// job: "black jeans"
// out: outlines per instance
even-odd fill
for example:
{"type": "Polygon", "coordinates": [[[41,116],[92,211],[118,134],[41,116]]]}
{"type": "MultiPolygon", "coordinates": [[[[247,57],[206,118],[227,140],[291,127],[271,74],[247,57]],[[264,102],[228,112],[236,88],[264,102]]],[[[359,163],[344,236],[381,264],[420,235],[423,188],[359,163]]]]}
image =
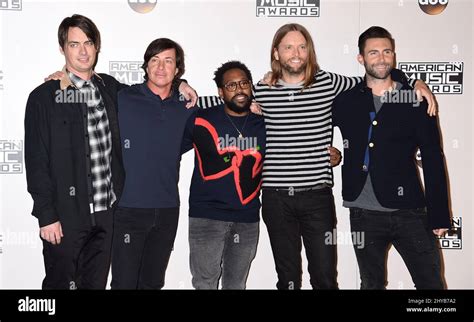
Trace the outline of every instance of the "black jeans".
{"type": "Polygon", "coordinates": [[[287,190],[274,190],[264,189],[262,196],[262,217],[267,227],[278,277],[277,289],[300,289],[302,282],[302,262],[301,258],[302,240],[304,244],[307,258],[311,284],[313,289],[338,289],[336,263],[337,265],[336,245],[326,242],[328,235],[335,233],[336,222],[334,200],[331,188],[299,192],[290,195],[287,190]]]}
{"type": "Polygon", "coordinates": [[[112,243],[113,217],[113,212],[110,210],[95,213],[96,226],[80,229],[75,229],[64,226],[62,227],[64,236],[61,240],[60,244],[55,245],[43,240],[43,252],[46,275],[42,284],[42,289],[105,289],[110,268],[110,259],[112,243]]]}
{"type": "Polygon", "coordinates": [[[351,230],[353,239],[356,234],[362,234],[357,240],[364,240],[364,245],[354,245],[361,278],[361,289],[385,289],[386,283],[386,272],[385,268],[389,245],[394,244],[395,249],[399,252],[409,271],[416,288],[421,289],[444,289],[440,266],[440,257],[437,239],[429,227],[427,215],[425,209],[402,210],[391,212],[372,211],[358,208],[350,208],[350,215],[351,230]]]}
{"type": "Polygon", "coordinates": [[[161,289],[165,282],[165,275],[176,234],[179,215],[179,207],[154,209],[134,208],[128,208],[118,207],[115,213],[113,246],[112,253],[112,276],[111,289],[161,289]]]}

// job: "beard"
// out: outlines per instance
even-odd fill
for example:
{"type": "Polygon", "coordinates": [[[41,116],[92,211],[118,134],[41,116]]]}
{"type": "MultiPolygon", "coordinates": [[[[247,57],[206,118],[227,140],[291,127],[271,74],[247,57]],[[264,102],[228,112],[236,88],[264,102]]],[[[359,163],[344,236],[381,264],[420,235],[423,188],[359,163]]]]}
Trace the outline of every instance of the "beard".
{"type": "Polygon", "coordinates": [[[393,68],[390,64],[385,64],[387,63],[380,64],[368,65],[368,64],[364,62],[365,70],[366,68],[366,73],[374,78],[379,79],[387,79],[387,78],[390,74],[393,68]],[[382,70],[382,71],[375,69],[379,66],[387,66],[386,70],[382,70]]]}
{"type": "Polygon", "coordinates": [[[239,93],[241,94],[237,94],[230,100],[228,100],[224,99],[224,102],[229,109],[234,112],[240,114],[242,114],[250,111],[250,106],[252,102],[252,97],[245,95],[247,94],[239,93]],[[242,103],[237,103],[235,100],[238,95],[242,95],[246,96],[246,100],[242,103]]]}
{"type": "Polygon", "coordinates": [[[282,63],[282,65],[281,67],[291,75],[300,75],[305,72],[307,65],[307,61],[303,61],[302,65],[299,67],[292,67],[288,62],[282,63]]]}

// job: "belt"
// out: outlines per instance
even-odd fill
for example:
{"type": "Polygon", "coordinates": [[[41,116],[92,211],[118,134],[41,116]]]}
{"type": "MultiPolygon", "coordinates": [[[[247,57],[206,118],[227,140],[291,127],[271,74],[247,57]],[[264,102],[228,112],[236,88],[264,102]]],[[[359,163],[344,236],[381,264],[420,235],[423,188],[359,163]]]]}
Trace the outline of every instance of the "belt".
{"type": "Polygon", "coordinates": [[[295,195],[295,193],[307,192],[311,191],[320,190],[330,189],[331,188],[329,185],[325,184],[321,184],[313,187],[305,188],[296,188],[292,187],[286,188],[263,188],[263,190],[279,192],[284,192],[288,193],[289,197],[295,195]]]}

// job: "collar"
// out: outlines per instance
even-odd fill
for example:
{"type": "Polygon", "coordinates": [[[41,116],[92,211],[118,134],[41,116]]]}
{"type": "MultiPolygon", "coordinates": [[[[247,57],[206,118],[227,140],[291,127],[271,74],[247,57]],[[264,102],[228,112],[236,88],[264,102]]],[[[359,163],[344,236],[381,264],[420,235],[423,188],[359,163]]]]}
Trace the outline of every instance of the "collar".
{"type": "MultiPolygon", "coordinates": [[[[363,80],[363,81],[356,85],[356,87],[360,92],[365,93],[363,92],[368,92],[372,93],[372,89],[371,88],[367,86],[367,80],[365,74],[363,80]]],[[[400,83],[403,86],[399,89],[407,89],[411,88],[407,81],[405,80],[400,81],[400,80],[393,79],[393,77],[392,76],[392,81],[400,83]]]]}
{"type": "MultiPolygon", "coordinates": [[[[161,98],[159,95],[157,95],[151,91],[151,89],[147,86],[147,82],[146,81],[140,84],[140,86],[141,88],[143,93],[148,96],[157,98],[161,100],[161,98]]],[[[163,99],[162,100],[162,101],[169,100],[167,99],[172,100],[175,102],[180,102],[180,96],[179,91],[173,88],[173,86],[172,86],[170,94],[167,98],[163,99]]]]}
{"type": "MultiPolygon", "coordinates": [[[[63,90],[64,90],[70,86],[75,87],[76,89],[76,87],[70,78],[67,70],[65,65],[62,70],[62,72],[64,75],[63,77],[59,79],[60,81],[60,89],[63,90]]],[[[93,73],[93,77],[98,80],[102,83],[104,83],[102,78],[94,71],[93,73]]]]}

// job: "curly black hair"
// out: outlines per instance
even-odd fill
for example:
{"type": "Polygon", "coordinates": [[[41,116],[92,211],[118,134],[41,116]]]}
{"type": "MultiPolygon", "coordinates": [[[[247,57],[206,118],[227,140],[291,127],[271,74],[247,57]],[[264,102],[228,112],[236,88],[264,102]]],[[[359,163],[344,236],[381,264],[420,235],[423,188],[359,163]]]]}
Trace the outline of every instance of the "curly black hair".
{"type": "Polygon", "coordinates": [[[214,79],[218,88],[223,88],[224,86],[223,81],[223,77],[225,73],[229,70],[234,69],[239,69],[243,71],[246,75],[249,80],[253,83],[251,73],[247,66],[239,61],[228,61],[220,66],[214,73],[215,76],[214,79]]]}

